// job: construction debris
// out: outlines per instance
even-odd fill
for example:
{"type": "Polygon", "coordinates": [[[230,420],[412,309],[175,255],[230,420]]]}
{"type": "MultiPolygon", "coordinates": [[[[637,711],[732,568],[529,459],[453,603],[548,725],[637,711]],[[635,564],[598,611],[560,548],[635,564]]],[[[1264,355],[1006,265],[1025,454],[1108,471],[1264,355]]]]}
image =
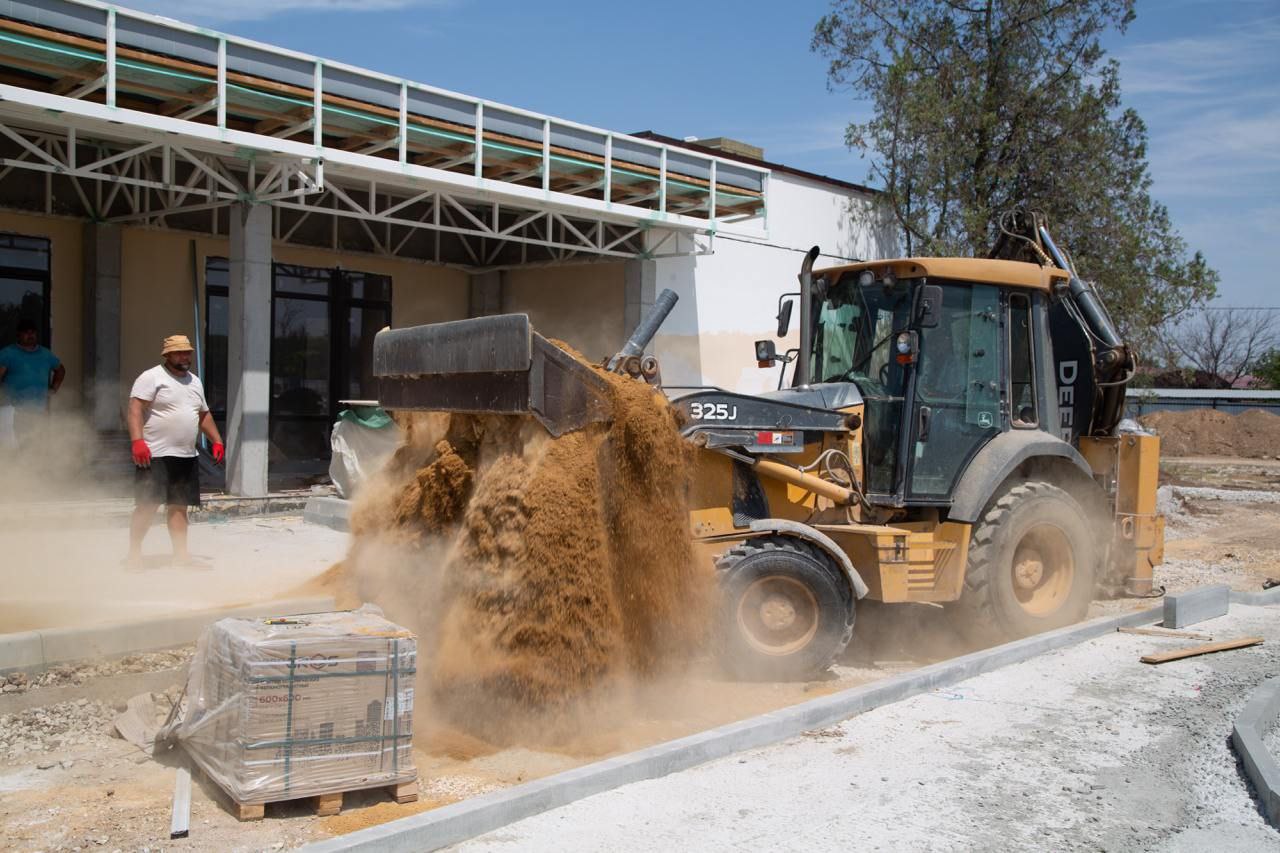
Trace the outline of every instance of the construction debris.
{"type": "Polygon", "coordinates": [[[1191,657],[1258,645],[1264,642],[1263,637],[1250,637],[1235,640],[1225,641],[1164,652],[1155,653],[1142,656],[1139,661],[1149,664],[1159,664],[1191,657]]]}

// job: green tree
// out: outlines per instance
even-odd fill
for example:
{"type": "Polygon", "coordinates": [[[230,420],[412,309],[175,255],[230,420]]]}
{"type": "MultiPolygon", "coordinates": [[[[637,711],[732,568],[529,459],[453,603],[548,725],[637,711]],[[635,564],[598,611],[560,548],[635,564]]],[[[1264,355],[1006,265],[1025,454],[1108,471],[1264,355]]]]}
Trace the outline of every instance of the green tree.
{"type": "Polygon", "coordinates": [[[811,47],[829,60],[829,84],[871,102],[871,119],[847,126],[846,144],[871,156],[870,175],[879,184],[901,230],[907,255],[985,255],[995,241],[1001,214],[1020,204],[1047,214],[1056,243],[1069,250],[1081,276],[1096,283],[1123,333],[1144,350],[1158,326],[1214,295],[1218,276],[1198,251],[1192,254],[1171,223],[1167,209],[1150,197],[1146,127],[1135,111],[1121,107],[1118,63],[1107,58],[1098,39],[1110,29],[1123,31],[1134,18],[1133,0],[838,0],[816,26],[811,47]]]}
{"type": "Polygon", "coordinates": [[[1280,349],[1271,349],[1258,359],[1254,369],[1254,375],[1263,381],[1269,389],[1280,389],[1280,349]]]}

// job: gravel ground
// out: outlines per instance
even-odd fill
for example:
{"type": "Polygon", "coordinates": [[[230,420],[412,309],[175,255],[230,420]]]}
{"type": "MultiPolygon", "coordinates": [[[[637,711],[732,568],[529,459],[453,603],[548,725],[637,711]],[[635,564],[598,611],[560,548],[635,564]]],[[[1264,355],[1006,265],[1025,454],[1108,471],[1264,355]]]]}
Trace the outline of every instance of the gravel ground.
{"type": "Polygon", "coordinates": [[[0,694],[22,693],[42,688],[72,685],[81,685],[93,679],[122,675],[180,668],[187,665],[194,653],[194,643],[178,648],[154,652],[131,654],[114,660],[81,662],[58,665],[35,676],[28,676],[21,672],[13,672],[0,681],[0,694]]]}
{"type": "Polygon", "coordinates": [[[1230,725],[1255,685],[1280,669],[1280,621],[1277,609],[1236,606],[1229,616],[1196,626],[1218,638],[1263,634],[1268,644],[1151,667],[1137,662],[1149,650],[1180,646],[1184,641],[1113,634],[859,716],[838,726],[653,781],[636,783],[518,823],[459,846],[463,851],[737,849],[1088,850],[1258,851],[1280,849],[1280,833],[1266,824],[1229,744],[1230,725]]]}

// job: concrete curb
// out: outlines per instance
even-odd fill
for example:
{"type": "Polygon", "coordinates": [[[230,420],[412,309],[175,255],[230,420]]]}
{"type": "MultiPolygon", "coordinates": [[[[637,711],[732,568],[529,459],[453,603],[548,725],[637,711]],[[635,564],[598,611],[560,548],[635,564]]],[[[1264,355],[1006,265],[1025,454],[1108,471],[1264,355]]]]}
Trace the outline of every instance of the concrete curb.
{"type": "Polygon", "coordinates": [[[1273,826],[1280,828],[1280,767],[1262,739],[1280,716],[1280,676],[1265,681],[1257,687],[1233,725],[1232,743],[1243,763],[1246,774],[1253,784],[1266,817],[1273,826]]]}
{"type": "Polygon", "coordinates": [[[349,532],[350,501],[334,496],[316,496],[308,500],[303,511],[303,517],[305,522],[317,524],[342,532],[349,532]]]}
{"type": "Polygon", "coordinates": [[[162,618],[131,622],[121,622],[79,627],[54,628],[0,635],[0,674],[16,670],[33,673],[42,671],[56,664],[92,658],[121,656],[126,654],[174,647],[195,641],[207,626],[220,619],[230,617],[255,617],[332,611],[336,602],[330,597],[313,596],[265,602],[251,605],[184,613],[162,618]]]}
{"type": "Polygon", "coordinates": [[[1280,604],[1280,585],[1260,592],[1251,592],[1231,591],[1230,596],[1231,603],[1242,604],[1253,606],[1264,606],[1274,604],[1280,604]]]}
{"type": "Polygon", "coordinates": [[[626,784],[661,777],[745,750],[775,744],[807,731],[840,722],[860,713],[1115,631],[1117,627],[1153,624],[1163,616],[1161,606],[1112,617],[1107,617],[1027,638],[932,665],[898,676],[608,759],[528,783],[306,846],[311,853],[356,850],[383,853],[433,850],[463,841],[520,820],[626,784]]]}

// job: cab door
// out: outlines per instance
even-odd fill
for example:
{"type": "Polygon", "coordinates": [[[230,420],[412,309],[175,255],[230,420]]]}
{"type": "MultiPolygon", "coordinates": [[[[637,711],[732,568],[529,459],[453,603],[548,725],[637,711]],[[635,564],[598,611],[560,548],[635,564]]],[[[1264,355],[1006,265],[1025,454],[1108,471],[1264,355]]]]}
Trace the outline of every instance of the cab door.
{"type": "Polygon", "coordinates": [[[913,504],[940,504],[949,502],[957,478],[977,451],[1004,428],[1006,406],[1002,365],[1005,316],[998,287],[960,282],[941,282],[942,300],[935,326],[920,329],[919,355],[909,395],[907,434],[911,436],[904,449],[906,502],[913,504]]]}

